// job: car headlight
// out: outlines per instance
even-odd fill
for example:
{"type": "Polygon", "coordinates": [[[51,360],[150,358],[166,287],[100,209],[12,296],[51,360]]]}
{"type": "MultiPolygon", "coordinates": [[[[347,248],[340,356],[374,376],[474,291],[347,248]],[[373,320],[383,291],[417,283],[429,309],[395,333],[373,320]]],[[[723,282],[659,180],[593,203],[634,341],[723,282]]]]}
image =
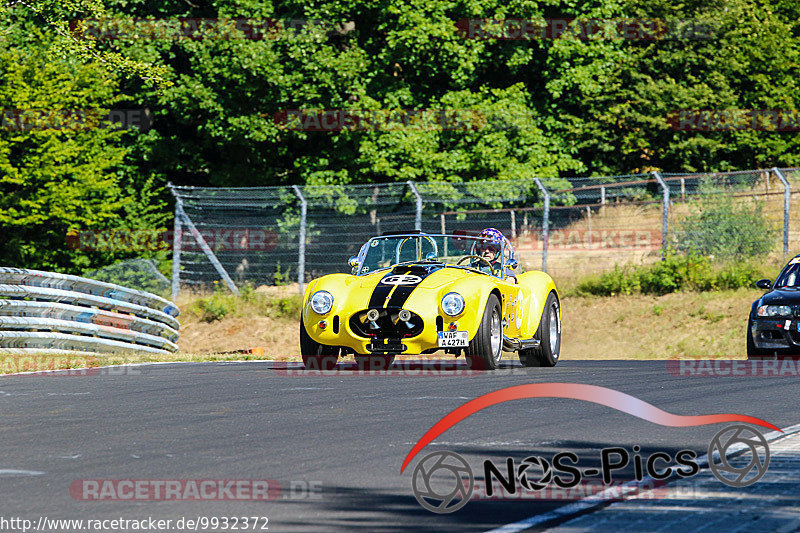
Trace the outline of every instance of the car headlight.
{"type": "Polygon", "coordinates": [[[450,292],[443,297],[441,303],[442,310],[449,316],[457,316],[463,312],[465,305],[464,298],[459,294],[455,292],[450,292]]]}
{"type": "Polygon", "coordinates": [[[331,310],[333,303],[333,296],[327,291],[322,290],[314,293],[309,300],[312,310],[319,315],[327,314],[331,310]]]}
{"type": "Polygon", "coordinates": [[[757,315],[764,317],[776,317],[774,316],[789,317],[793,315],[792,310],[790,306],[780,305],[761,305],[757,310],[757,315]]]}

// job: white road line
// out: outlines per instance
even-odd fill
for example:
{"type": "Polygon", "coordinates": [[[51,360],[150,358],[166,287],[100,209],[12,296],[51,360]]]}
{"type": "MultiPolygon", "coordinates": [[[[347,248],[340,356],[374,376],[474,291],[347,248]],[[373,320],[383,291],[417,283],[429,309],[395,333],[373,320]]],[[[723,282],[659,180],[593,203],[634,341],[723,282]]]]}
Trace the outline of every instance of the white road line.
{"type": "Polygon", "coordinates": [[[283,391],[299,391],[320,390],[337,390],[336,388],[330,387],[292,387],[294,388],[282,389],[279,390],[283,391]]]}
{"type": "Polygon", "coordinates": [[[39,471],[28,470],[6,469],[0,469],[0,476],[6,476],[23,475],[36,476],[45,474],[45,472],[39,471]]]}
{"type": "Polygon", "coordinates": [[[459,400],[469,400],[473,398],[462,396],[423,396],[421,397],[412,398],[410,399],[423,400],[448,400],[452,399],[459,400]]]}
{"type": "MultiPolygon", "coordinates": [[[[617,487],[613,487],[543,514],[535,515],[526,519],[490,530],[484,533],[517,533],[553,520],[560,519],[594,508],[610,501],[620,499],[621,496],[637,491],[641,484],[655,483],[654,479],[647,476],[640,482],[634,480],[617,487]]],[[[783,432],[773,431],[764,435],[765,439],[770,442],[800,431],[800,423],[783,429],[783,432]]],[[[707,467],[709,462],[708,453],[698,458],[698,465],[702,468],[707,467]]],[[[737,446],[731,446],[728,455],[733,454],[745,448],[744,444],[737,446]]]]}

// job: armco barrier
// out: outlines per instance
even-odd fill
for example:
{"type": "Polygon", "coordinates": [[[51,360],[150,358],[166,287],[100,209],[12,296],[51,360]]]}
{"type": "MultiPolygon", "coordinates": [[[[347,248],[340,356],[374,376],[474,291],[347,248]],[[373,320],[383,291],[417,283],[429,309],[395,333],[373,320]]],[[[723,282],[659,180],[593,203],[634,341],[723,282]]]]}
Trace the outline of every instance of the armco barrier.
{"type": "Polygon", "coordinates": [[[0,322],[5,317],[38,317],[58,319],[74,322],[80,322],[125,329],[150,335],[160,336],[172,342],[176,342],[178,338],[178,331],[165,324],[137,316],[98,309],[60,303],[16,300],[0,300],[0,322]]]}
{"type": "Polygon", "coordinates": [[[17,268],[0,267],[0,284],[7,284],[67,290],[92,295],[99,296],[115,300],[153,308],[173,317],[178,316],[180,312],[172,302],[154,294],[124,287],[115,284],[97,281],[77,276],[64,274],[17,268]]]}
{"type": "Polygon", "coordinates": [[[92,337],[51,332],[32,332],[0,331],[0,355],[4,348],[56,348],[66,350],[73,350],[90,351],[106,353],[128,353],[135,352],[158,353],[167,353],[164,350],[143,345],[136,345],[124,342],[92,337]]]}
{"type": "Polygon", "coordinates": [[[132,314],[165,323],[174,328],[179,328],[179,322],[173,317],[154,309],[109,298],[72,291],[31,286],[20,286],[4,284],[0,284],[0,298],[31,299],[42,300],[75,304],[132,314]]]}
{"type": "Polygon", "coordinates": [[[44,329],[66,333],[93,336],[114,340],[121,340],[127,342],[144,344],[177,352],[178,346],[164,338],[156,336],[115,327],[39,317],[0,317],[0,327],[4,330],[27,331],[38,331],[44,329]]]}
{"type": "Polygon", "coordinates": [[[165,353],[178,351],[177,341],[179,324],[175,317],[179,314],[178,308],[171,302],[154,294],[77,276],[23,269],[0,267],[0,354],[15,354],[48,351],[56,352],[111,353],[165,353]]]}

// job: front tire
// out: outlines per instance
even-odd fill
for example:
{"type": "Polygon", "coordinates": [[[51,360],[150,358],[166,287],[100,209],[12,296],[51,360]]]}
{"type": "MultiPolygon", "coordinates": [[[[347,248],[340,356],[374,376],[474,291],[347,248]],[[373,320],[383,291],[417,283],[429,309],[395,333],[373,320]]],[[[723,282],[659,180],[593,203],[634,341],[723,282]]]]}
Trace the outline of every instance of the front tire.
{"type": "Polygon", "coordinates": [[[763,350],[756,348],[752,335],[752,320],[749,319],[746,333],[747,339],[747,359],[762,358],[768,354],[767,350],[763,350]]]}
{"type": "Polygon", "coordinates": [[[540,347],[524,349],[518,352],[519,359],[524,367],[552,367],[556,365],[560,356],[561,340],[561,326],[559,302],[554,292],[550,292],[546,300],[539,326],[535,338],[540,339],[540,347]]]}
{"type": "Polygon", "coordinates": [[[337,363],[339,351],[338,346],[331,346],[322,344],[317,342],[310,337],[307,332],[302,317],[300,323],[300,344],[302,360],[307,370],[330,370],[334,369],[337,363]]]}
{"type": "Polygon", "coordinates": [[[465,358],[470,368],[474,370],[496,370],[499,366],[502,347],[502,312],[499,299],[492,293],[488,299],[480,326],[475,336],[465,351],[465,358]]]}

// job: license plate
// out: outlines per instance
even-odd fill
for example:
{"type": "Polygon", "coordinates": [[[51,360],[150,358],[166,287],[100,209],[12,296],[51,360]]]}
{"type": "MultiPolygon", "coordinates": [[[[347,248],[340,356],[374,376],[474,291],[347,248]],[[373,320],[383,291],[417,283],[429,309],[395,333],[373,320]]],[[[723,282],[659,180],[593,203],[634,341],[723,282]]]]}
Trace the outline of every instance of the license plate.
{"type": "Polygon", "coordinates": [[[469,343],[467,331],[440,331],[438,334],[438,347],[467,347],[469,343]]]}

